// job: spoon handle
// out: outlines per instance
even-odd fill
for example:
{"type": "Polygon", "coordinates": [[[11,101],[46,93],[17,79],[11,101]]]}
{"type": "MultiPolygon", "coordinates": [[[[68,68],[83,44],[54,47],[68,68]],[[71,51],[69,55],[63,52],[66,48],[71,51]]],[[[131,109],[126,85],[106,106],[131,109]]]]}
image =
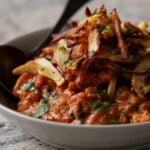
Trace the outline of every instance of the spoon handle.
{"type": "Polygon", "coordinates": [[[64,11],[61,16],[60,19],[55,26],[51,32],[51,33],[55,33],[59,32],[59,31],[62,27],[74,13],[83,5],[90,0],[68,0],[68,2],[64,10],[64,11]]]}
{"type": "Polygon", "coordinates": [[[46,38],[40,45],[39,47],[39,45],[30,53],[33,53],[29,55],[31,56],[32,55],[33,57],[37,55],[41,52],[42,48],[46,47],[51,42],[52,38],[51,34],[52,35],[54,33],[56,33],[60,31],[60,30],[65,24],[69,19],[81,6],[91,0],[68,0],[68,1],[64,10],[61,16],[55,26],[50,32],[46,38]]]}

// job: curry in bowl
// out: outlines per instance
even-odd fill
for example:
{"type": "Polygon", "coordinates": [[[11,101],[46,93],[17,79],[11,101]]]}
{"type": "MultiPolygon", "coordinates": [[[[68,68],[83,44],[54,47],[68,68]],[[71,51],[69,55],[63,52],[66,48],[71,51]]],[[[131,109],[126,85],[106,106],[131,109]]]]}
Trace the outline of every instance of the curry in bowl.
{"type": "Polygon", "coordinates": [[[19,98],[18,108],[17,109],[20,113],[44,120],[61,122],[73,124],[88,124],[92,125],[105,124],[117,124],[136,123],[150,121],[150,38],[150,34],[147,30],[148,25],[145,21],[138,24],[127,22],[122,23],[115,8],[111,13],[108,13],[104,5],[92,12],[87,7],[85,10],[87,17],[86,19],[72,22],[72,28],[60,34],[53,35],[53,40],[50,45],[43,49],[41,54],[24,64],[13,69],[12,73],[19,76],[13,89],[13,94],[19,98]]]}

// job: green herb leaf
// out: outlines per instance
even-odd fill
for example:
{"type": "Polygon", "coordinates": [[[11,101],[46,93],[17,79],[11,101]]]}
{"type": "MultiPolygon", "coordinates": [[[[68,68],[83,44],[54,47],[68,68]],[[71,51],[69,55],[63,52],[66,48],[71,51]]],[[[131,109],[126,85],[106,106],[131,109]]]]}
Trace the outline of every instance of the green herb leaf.
{"type": "Polygon", "coordinates": [[[82,124],[82,122],[83,122],[85,117],[85,113],[81,111],[82,112],[79,112],[78,116],[78,120],[80,120],[82,124]]]}
{"type": "Polygon", "coordinates": [[[40,69],[40,71],[44,71],[46,69],[44,67],[40,69]]]}
{"type": "Polygon", "coordinates": [[[34,81],[30,79],[26,85],[25,88],[26,91],[30,92],[35,90],[35,85],[34,81]]]}
{"type": "Polygon", "coordinates": [[[97,89],[96,92],[98,94],[101,96],[104,96],[106,94],[107,90],[105,89],[97,89]]]}
{"type": "Polygon", "coordinates": [[[57,96],[57,91],[55,89],[53,92],[52,90],[51,97],[54,98],[57,96]]]}
{"type": "Polygon", "coordinates": [[[94,109],[96,109],[100,107],[101,105],[101,104],[100,100],[96,100],[98,101],[94,101],[91,105],[91,108],[94,109]]]}
{"type": "Polygon", "coordinates": [[[97,29],[100,34],[104,29],[105,31],[106,26],[101,26],[97,29]]]}
{"type": "Polygon", "coordinates": [[[63,62],[66,63],[66,66],[72,69],[75,69],[77,67],[78,63],[81,59],[82,58],[71,60],[70,60],[63,62]]]}
{"type": "Polygon", "coordinates": [[[111,28],[110,25],[105,25],[107,26],[101,26],[97,29],[99,33],[103,32],[105,30],[110,31],[111,28]]]}
{"type": "Polygon", "coordinates": [[[94,50],[90,50],[92,51],[89,51],[88,56],[91,57],[95,55],[95,51],[94,50]]]}
{"type": "Polygon", "coordinates": [[[105,28],[105,30],[110,31],[111,28],[110,25],[106,25],[105,28]]]}
{"type": "Polygon", "coordinates": [[[100,100],[96,100],[98,101],[94,101],[91,105],[91,108],[95,110],[96,109],[99,111],[107,110],[110,106],[110,103],[105,101],[103,102],[100,101],[100,100]]]}
{"type": "Polygon", "coordinates": [[[96,14],[102,14],[107,11],[102,9],[96,14]]]}
{"type": "Polygon", "coordinates": [[[113,119],[109,119],[109,123],[112,124],[119,124],[120,123],[119,120],[113,119]]]}
{"type": "Polygon", "coordinates": [[[43,98],[48,99],[50,95],[51,89],[48,85],[44,90],[43,88],[44,91],[42,95],[43,98]]]}
{"type": "Polygon", "coordinates": [[[46,104],[48,104],[48,99],[44,98],[42,98],[40,102],[41,105],[46,104]]]}
{"type": "Polygon", "coordinates": [[[65,60],[67,61],[64,61],[65,66],[68,62],[69,64],[69,60],[65,60]]]}
{"type": "Polygon", "coordinates": [[[70,67],[74,67],[74,63],[72,61],[68,61],[68,63],[67,63],[70,67]]]}
{"type": "Polygon", "coordinates": [[[64,46],[60,46],[58,49],[61,51],[66,51],[66,48],[64,46]]]}
{"type": "Polygon", "coordinates": [[[108,110],[106,109],[110,108],[110,103],[105,101],[103,103],[102,101],[100,108],[99,106],[98,111],[108,110]]]}
{"type": "Polygon", "coordinates": [[[121,114],[123,117],[127,117],[128,116],[126,112],[122,112],[121,114]]]}
{"type": "Polygon", "coordinates": [[[73,109],[70,114],[70,115],[73,119],[75,116],[73,109]]]}
{"type": "Polygon", "coordinates": [[[34,114],[33,113],[33,117],[38,118],[44,114],[49,110],[49,106],[46,104],[41,104],[36,110],[34,114]]]}

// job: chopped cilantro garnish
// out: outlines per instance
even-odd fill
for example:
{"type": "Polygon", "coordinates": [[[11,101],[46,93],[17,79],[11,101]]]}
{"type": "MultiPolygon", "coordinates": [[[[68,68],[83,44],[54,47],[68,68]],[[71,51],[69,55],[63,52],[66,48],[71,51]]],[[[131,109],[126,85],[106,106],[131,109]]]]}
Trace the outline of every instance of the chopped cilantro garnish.
{"type": "Polygon", "coordinates": [[[82,121],[80,122],[82,123],[83,122],[85,117],[85,113],[81,111],[80,111],[78,115],[78,120],[82,121]]]}
{"type": "Polygon", "coordinates": [[[102,9],[96,14],[102,14],[107,11],[102,9]]]}
{"type": "Polygon", "coordinates": [[[102,26],[97,29],[100,34],[104,29],[105,31],[106,26],[102,26]]]}
{"type": "Polygon", "coordinates": [[[110,26],[111,25],[107,25],[105,26],[101,26],[97,29],[99,33],[103,32],[105,30],[109,31],[111,29],[110,26]]]}
{"type": "Polygon", "coordinates": [[[48,103],[48,99],[44,98],[42,98],[40,102],[41,105],[46,104],[48,103]]]}
{"type": "Polygon", "coordinates": [[[70,67],[74,67],[74,63],[70,61],[69,60],[68,64],[70,67]]]}
{"type": "Polygon", "coordinates": [[[69,60],[65,60],[67,61],[64,61],[64,65],[65,64],[69,63],[69,60]]]}
{"type": "Polygon", "coordinates": [[[121,114],[123,117],[127,117],[128,116],[126,112],[124,112],[121,114]]]}
{"type": "Polygon", "coordinates": [[[94,50],[90,50],[92,51],[89,51],[88,56],[91,57],[95,55],[95,51],[94,50]]]}
{"type": "Polygon", "coordinates": [[[64,64],[68,66],[69,67],[73,68],[77,66],[78,62],[82,59],[78,59],[74,60],[68,60],[64,61],[64,64]]]}
{"type": "Polygon", "coordinates": [[[45,68],[40,68],[40,70],[41,72],[45,70],[45,68]]]}
{"type": "Polygon", "coordinates": [[[105,28],[105,30],[109,31],[111,29],[110,25],[106,25],[105,28]]]}
{"type": "Polygon", "coordinates": [[[97,89],[96,92],[98,94],[101,96],[104,96],[106,93],[106,89],[97,89]]]}
{"type": "Polygon", "coordinates": [[[35,85],[34,81],[30,79],[26,85],[25,88],[26,91],[30,92],[35,90],[35,85]]]}
{"type": "Polygon", "coordinates": [[[120,123],[119,120],[113,119],[109,119],[109,123],[112,124],[119,124],[120,123]]]}
{"type": "Polygon", "coordinates": [[[70,114],[70,115],[73,119],[75,116],[73,109],[70,114]]]}
{"type": "Polygon", "coordinates": [[[110,103],[105,101],[103,102],[100,101],[100,100],[96,100],[98,101],[94,101],[91,105],[91,108],[95,110],[95,109],[99,111],[107,110],[110,106],[110,103]]]}
{"type": "Polygon", "coordinates": [[[66,48],[64,46],[60,46],[58,49],[61,51],[66,51],[66,48]]]}
{"type": "Polygon", "coordinates": [[[46,90],[45,88],[42,96],[42,97],[47,99],[48,98],[49,98],[51,90],[50,87],[46,87],[46,90]]]}
{"type": "Polygon", "coordinates": [[[98,111],[108,110],[106,109],[110,108],[110,103],[105,101],[103,103],[102,101],[100,108],[99,106],[98,111]]]}
{"type": "Polygon", "coordinates": [[[94,101],[91,105],[91,108],[94,109],[96,109],[100,107],[101,105],[101,104],[100,100],[96,100],[98,101],[94,101]]]}
{"type": "Polygon", "coordinates": [[[53,92],[52,90],[51,97],[54,98],[55,98],[57,94],[57,91],[55,89],[53,92]]]}
{"type": "Polygon", "coordinates": [[[42,116],[44,114],[49,110],[48,101],[45,99],[41,99],[40,105],[38,107],[33,115],[33,117],[38,118],[42,116]]]}

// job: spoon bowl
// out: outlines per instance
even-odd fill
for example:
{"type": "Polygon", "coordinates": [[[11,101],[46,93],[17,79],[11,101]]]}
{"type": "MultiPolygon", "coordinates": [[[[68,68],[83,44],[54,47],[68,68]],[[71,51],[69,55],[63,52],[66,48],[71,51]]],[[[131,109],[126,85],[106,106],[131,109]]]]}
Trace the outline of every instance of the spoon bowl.
{"type": "Polygon", "coordinates": [[[6,46],[0,46],[0,73],[1,71],[0,77],[0,81],[2,81],[4,85],[6,85],[9,90],[11,90],[16,80],[16,75],[15,77],[12,73],[12,69],[21,64],[25,63],[28,59],[27,57],[24,57],[24,55],[23,51],[20,50],[14,47],[8,46],[4,45],[6,46]]]}

